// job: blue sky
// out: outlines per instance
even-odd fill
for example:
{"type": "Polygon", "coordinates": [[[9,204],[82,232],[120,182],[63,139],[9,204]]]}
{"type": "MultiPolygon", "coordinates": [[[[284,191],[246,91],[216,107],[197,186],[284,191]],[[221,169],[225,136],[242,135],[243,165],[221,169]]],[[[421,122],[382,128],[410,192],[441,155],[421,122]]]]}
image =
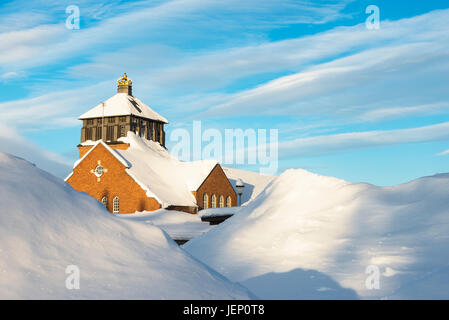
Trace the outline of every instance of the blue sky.
{"type": "Polygon", "coordinates": [[[449,3],[445,1],[338,1],[232,0],[224,1],[184,0],[162,1],[48,1],[1,1],[0,9],[0,150],[24,157],[59,176],[64,176],[76,159],[80,133],[78,116],[115,93],[115,81],[125,70],[134,82],[133,93],[168,119],[167,137],[174,128],[190,128],[193,120],[202,120],[204,128],[279,128],[279,171],[298,167],[356,182],[362,181],[380,185],[403,183],[418,177],[449,171],[449,109],[449,3]],[[368,30],[365,25],[367,5],[375,4],[380,8],[381,25],[379,30],[368,30]],[[67,5],[77,5],[81,12],[81,27],[78,31],[65,28],[67,5]]]}

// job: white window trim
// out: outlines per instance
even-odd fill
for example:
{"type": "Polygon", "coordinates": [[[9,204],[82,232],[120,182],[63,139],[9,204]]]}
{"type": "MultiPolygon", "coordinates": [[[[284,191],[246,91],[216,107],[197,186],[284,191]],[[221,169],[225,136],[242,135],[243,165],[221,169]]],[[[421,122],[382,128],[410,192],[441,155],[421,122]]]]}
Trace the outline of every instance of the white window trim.
{"type": "Polygon", "coordinates": [[[118,196],[115,196],[113,200],[113,213],[119,213],[120,209],[120,200],[118,196]]]}
{"type": "Polygon", "coordinates": [[[105,207],[106,209],[108,205],[108,199],[105,195],[101,200],[102,203],[105,207]]]}

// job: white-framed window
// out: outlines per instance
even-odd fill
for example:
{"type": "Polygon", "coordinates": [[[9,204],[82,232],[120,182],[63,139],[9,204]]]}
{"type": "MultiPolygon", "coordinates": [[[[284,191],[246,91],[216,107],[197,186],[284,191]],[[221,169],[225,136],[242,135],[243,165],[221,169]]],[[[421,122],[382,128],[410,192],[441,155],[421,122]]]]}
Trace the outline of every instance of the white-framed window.
{"type": "Polygon", "coordinates": [[[215,194],[212,194],[211,199],[211,206],[212,208],[216,208],[217,206],[217,199],[215,194]]]}
{"type": "Polygon", "coordinates": [[[117,197],[114,197],[113,202],[113,213],[119,213],[119,197],[115,196],[117,197]]]}
{"type": "Polygon", "coordinates": [[[106,209],[108,205],[108,198],[105,196],[104,196],[101,201],[102,203],[105,207],[106,209]]]}
{"type": "Polygon", "coordinates": [[[226,206],[229,207],[233,206],[232,205],[232,200],[230,196],[227,196],[226,202],[226,206]]]}
{"type": "Polygon", "coordinates": [[[221,208],[225,206],[224,203],[224,196],[222,195],[220,195],[219,200],[219,207],[221,208]]]}
{"type": "Polygon", "coordinates": [[[205,194],[204,192],[203,197],[203,209],[207,209],[209,206],[209,198],[206,192],[205,194]]]}

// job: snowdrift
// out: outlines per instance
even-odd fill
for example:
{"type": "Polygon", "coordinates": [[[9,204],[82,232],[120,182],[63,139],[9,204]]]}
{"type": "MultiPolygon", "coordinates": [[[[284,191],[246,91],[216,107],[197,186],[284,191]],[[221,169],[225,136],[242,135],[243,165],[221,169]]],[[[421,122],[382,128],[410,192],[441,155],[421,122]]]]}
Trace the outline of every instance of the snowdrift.
{"type": "Polygon", "coordinates": [[[449,298],[449,173],[419,179],[406,184],[390,187],[378,187],[367,184],[355,184],[333,178],[321,176],[302,170],[288,170],[272,182],[252,201],[237,214],[206,234],[196,238],[184,246],[186,250],[232,280],[242,283],[259,297],[277,299],[318,298],[337,298],[347,299],[366,298],[407,299],[449,298]]]}
{"type": "Polygon", "coordinates": [[[0,299],[152,299],[221,299],[248,298],[250,294],[242,287],[233,283],[188,255],[173,242],[163,231],[156,227],[115,217],[105,211],[101,204],[85,194],[78,193],[67,184],[22,159],[0,153],[0,299]],[[66,268],[70,265],[77,265],[80,271],[80,290],[67,290],[66,279],[72,274],[66,274],[66,268]]]}
{"type": "Polygon", "coordinates": [[[151,212],[146,211],[142,212],[137,212],[133,214],[122,214],[118,215],[120,218],[135,221],[141,223],[153,225],[158,227],[165,231],[172,239],[191,239],[207,232],[214,227],[207,222],[201,221],[201,217],[198,215],[179,211],[163,209],[159,209],[151,212]]]}

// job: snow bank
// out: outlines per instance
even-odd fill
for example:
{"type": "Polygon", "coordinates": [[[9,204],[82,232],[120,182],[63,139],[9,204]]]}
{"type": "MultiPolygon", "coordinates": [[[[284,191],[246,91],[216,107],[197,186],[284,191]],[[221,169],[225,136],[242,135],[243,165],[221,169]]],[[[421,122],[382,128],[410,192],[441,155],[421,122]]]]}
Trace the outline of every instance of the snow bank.
{"type": "Polygon", "coordinates": [[[105,211],[101,204],[85,194],[78,193],[67,184],[22,159],[0,153],[0,200],[1,204],[0,219],[0,299],[85,299],[182,299],[218,299],[249,298],[248,292],[240,286],[233,284],[217,273],[186,254],[161,230],[153,226],[117,218],[105,211]],[[68,265],[75,265],[80,268],[80,290],[67,290],[65,283],[68,276],[65,272],[68,265]]]}
{"type": "Polygon", "coordinates": [[[196,238],[185,245],[185,249],[232,280],[241,282],[261,298],[387,298],[396,299],[449,298],[449,174],[422,178],[409,183],[392,187],[378,187],[366,184],[354,184],[333,178],[320,176],[303,170],[288,170],[269,184],[262,193],[234,216],[204,235],[196,238]],[[373,273],[366,274],[368,265],[380,272],[379,289],[368,290],[366,282],[373,273]]]}
{"type": "Polygon", "coordinates": [[[148,212],[147,211],[141,212],[137,212],[134,214],[120,214],[118,216],[124,219],[135,221],[146,224],[154,225],[162,229],[169,234],[172,239],[180,239],[189,240],[207,232],[214,227],[207,222],[202,222],[199,215],[172,210],[160,209],[159,210],[148,212]]]}

